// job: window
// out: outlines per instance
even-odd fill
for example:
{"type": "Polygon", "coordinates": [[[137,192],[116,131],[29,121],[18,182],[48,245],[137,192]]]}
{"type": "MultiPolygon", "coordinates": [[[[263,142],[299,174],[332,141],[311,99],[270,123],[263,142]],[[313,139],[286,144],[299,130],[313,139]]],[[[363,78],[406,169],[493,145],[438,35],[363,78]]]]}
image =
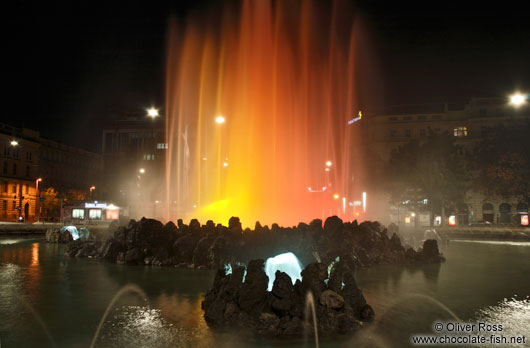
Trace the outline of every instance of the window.
{"type": "Polygon", "coordinates": [[[17,158],[19,157],[19,151],[18,149],[14,149],[13,152],[14,157],[17,158]]]}
{"type": "Polygon", "coordinates": [[[397,117],[390,117],[390,121],[397,121],[397,117]]]}
{"type": "Polygon", "coordinates": [[[454,136],[457,137],[466,137],[468,135],[467,131],[467,127],[463,126],[455,128],[454,129],[454,136]]]}
{"type": "Polygon", "coordinates": [[[32,159],[32,153],[30,152],[26,152],[26,159],[27,161],[31,161],[32,159]]]}
{"type": "Polygon", "coordinates": [[[418,116],[417,119],[420,120],[426,120],[427,116],[423,115],[422,116],[418,116]]]}
{"type": "Polygon", "coordinates": [[[7,211],[7,200],[3,200],[3,210],[6,211],[7,211]]]}
{"type": "Polygon", "coordinates": [[[157,143],[157,149],[166,149],[168,148],[168,144],[166,143],[157,143]]]}
{"type": "Polygon", "coordinates": [[[16,163],[13,163],[13,175],[16,175],[17,173],[17,167],[16,163]]]}
{"type": "Polygon", "coordinates": [[[420,130],[419,132],[420,136],[425,136],[426,134],[426,130],[424,129],[420,129],[420,130]]]}
{"type": "Polygon", "coordinates": [[[405,132],[405,136],[407,137],[411,137],[412,132],[411,131],[410,129],[406,129],[405,132]]]}
{"type": "Polygon", "coordinates": [[[16,208],[16,200],[13,200],[12,205],[12,209],[15,210],[16,208]]]}
{"type": "Polygon", "coordinates": [[[13,193],[15,193],[16,195],[17,191],[17,186],[15,183],[12,188],[13,188],[13,193]]]}
{"type": "Polygon", "coordinates": [[[84,219],[84,209],[73,209],[72,214],[72,218],[77,219],[84,219]]]}
{"type": "Polygon", "coordinates": [[[8,170],[8,162],[6,161],[4,161],[3,168],[3,174],[7,174],[8,170]]]}
{"type": "Polygon", "coordinates": [[[26,176],[29,177],[30,175],[30,167],[28,166],[26,166],[26,176]]]}
{"type": "Polygon", "coordinates": [[[433,115],[432,118],[434,120],[439,120],[443,117],[440,115],[433,115]]]}
{"type": "Polygon", "coordinates": [[[102,214],[101,213],[101,209],[90,209],[89,212],[89,219],[101,219],[102,214]]]}
{"type": "Polygon", "coordinates": [[[8,193],[8,182],[4,182],[3,188],[3,192],[8,193]]]}
{"type": "Polygon", "coordinates": [[[143,159],[146,160],[153,160],[155,159],[155,155],[153,154],[144,154],[143,159]]]}
{"type": "Polygon", "coordinates": [[[27,183],[25,186],[25,194],[29,194],[29,186],[27,183]]]}
{"type": "Polygon", "coordinates": [[[5,147],[4,148],[4,156],[9,156],[10,150],[11,149],[7,146],[5,147]]]}
{"type": "Polygon", "coordinates": [[[395,137],[397,133],[397,131],[395,130],[391,130],[390,132],[390,136],[393,137],[395,137]]]}
{"type": "Polygon", "coordinates": [[[403,120],[407,121],[412,119],[412,117],[410,116],[406,116],[402,118],[404,119],[403,120]]]}

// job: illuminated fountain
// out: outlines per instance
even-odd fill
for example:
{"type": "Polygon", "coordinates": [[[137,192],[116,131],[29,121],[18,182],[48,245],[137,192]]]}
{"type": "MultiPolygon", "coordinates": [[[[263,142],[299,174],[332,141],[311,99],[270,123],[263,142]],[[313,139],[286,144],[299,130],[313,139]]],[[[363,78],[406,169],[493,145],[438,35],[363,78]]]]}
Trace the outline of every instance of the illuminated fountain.
{"type": "Polygon", "coordinates": [[[286,273],[291,279],[294,286],[296,280],[302,280],[301,275],[302,267],[297,257],[292,253],[290,252],[288,253],[281,254],[274,257],[268,258],[265,264],[265,272],[269,279],[268,286],[268,291],[272,291],[273,286],[275,278],[276,271],[280,271],[286,273]]]}
{"type": "Polygon", "coordinates": [[[332,215],[347,216],[349,208],[344,204],[354,199],[353,174],[350,164],[354,149],[351,120],[359,114],[359,107],[356,102],[355,73],[356,36],[351,15],[348,19],[338,3],[333,4],[323,19],[321,9],[309,1],[303,1],[299,4],[267,1],[243,1],[239,10],[228,9],[220,16],[192,18],[183,26],[171,23],[168,41],[166,103],[168,151],[166,157],[167,219],[196,218],[224,223],[232,216],[239,216],[244,226],[253,226],[255,221],[288,225],[332,215]]]}

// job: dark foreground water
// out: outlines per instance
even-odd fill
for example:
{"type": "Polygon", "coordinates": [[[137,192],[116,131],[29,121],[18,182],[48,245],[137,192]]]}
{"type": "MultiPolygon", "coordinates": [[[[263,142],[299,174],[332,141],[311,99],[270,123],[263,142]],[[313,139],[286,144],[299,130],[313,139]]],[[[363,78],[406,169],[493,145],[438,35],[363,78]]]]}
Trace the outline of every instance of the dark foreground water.
{"type": "MultiPolygon", "coordinates": [[[[4,239],[0,240],[0,347],[90,347],[95,339],[94,347],[303,347],[304,341],[274,342],[261,340],[243,332],[214,332],[207,327],[202,317],[201,304],[205,290],[212,284],[214,272],[210,271],[124,266],[87,259],[72,259],[64,256],[65,246],[47,243],[38,239],[4,239]],[[103,324],[99,326],[107,309],[120,290],[124,293],[109,309],[103,324]]],[[[368,301],[375,309],[377,321],[353,336],[321,339],[320,347],[408,347],[413,334],[432,333],[433,321],[457,318],[466,321],[484,320],[503,325],[505,335],[527,335],[527,347],[530,336],[530,305],[527,298],[530,293],[530,243],[484,242],[455,242],[450,243],[445,250],[447,262],[441,265],[429,265],[416,267],[382,266],[357,271],[357,280],[368,301]]]]}

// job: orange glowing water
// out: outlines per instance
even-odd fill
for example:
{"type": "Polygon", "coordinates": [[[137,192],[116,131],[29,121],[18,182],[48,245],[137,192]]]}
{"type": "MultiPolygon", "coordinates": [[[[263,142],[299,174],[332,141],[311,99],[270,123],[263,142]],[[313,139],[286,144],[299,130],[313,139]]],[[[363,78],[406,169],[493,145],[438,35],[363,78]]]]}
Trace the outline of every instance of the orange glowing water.
{"type": "Polygon", "coordinates": [[[355,32],[352,18],[344,23],[340,5],[336,2],[324,19],[312,2],[254,1],[242,1],[240,8],[225,11],[219,20],[208,17],[195,18],[180,28],[174,23],[170,26],[168,43],[166,101],[168,151],[166,156],[167,214],[168,219],[197,217],[203,223],[208,219],[225,224],[231,216],[239,216],[245,226],[252,226],[256,220],[267,224],[274,222],[289,225],[337,214],[347,216],[352,208],[348,205],[353,199],[351,155],[354,149],[348,121],[357,114],[354,80],[355,70],[355,32]],[[223,116],[225,123],[215,122],[218,116],[223,116]]]}

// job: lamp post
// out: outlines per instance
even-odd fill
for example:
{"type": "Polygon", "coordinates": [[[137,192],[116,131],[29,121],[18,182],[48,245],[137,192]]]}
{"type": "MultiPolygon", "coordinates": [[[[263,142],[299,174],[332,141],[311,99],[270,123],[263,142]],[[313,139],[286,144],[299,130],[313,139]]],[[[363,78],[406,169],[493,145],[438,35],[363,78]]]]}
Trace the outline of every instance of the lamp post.
{"type": "Polygon", "coordinates": [[[42,178],[38,178],[36,181],[36,187],[37,195],[36,193],[37,199],[37,205],[38,217],[38,221],[36,222],[40,222],[40,195],[39,182],[42,181],[42,178]]]}
{"type": "Polygon", "coordinates": [[[92,195],[93,190],[97,187],[94,186],[91,186],[90,189],[90,198],[92,199],[93,198],[92,195]]]}

